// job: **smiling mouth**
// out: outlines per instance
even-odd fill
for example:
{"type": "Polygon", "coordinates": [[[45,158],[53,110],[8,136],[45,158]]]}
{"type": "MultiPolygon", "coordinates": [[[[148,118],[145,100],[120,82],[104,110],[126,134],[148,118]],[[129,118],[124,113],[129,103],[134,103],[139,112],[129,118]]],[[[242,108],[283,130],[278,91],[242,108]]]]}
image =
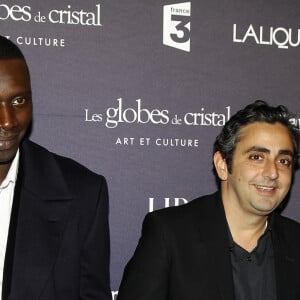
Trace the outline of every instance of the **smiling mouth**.
{"type": "Polygon", "coordinates": [[[16,139],[17,135],[11,136],[3,136],[2,138],[0,134],[0,142],[4,142],[9,141],[16,139]]]}
{"type": "Polygon", "coordinates": [[[278,188],[274,186],[271,186],[273,187],[260,185],[255,185],[255,186],[258,190],[265,191],[274,191],[274,190],[278,188]]]}

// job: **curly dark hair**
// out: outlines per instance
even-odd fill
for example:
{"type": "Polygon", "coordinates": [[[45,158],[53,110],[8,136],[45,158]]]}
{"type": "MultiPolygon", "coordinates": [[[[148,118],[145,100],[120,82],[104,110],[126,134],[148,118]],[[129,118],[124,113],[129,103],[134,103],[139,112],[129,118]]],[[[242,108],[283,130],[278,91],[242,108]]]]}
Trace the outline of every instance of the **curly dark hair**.
{"type": "Polygon", "coordinates": [[[245,126],[255,122],[264,122],[272,124],[277,122],[287,127],[290,133],[292,140],[295,154],[294,157],[294,163],[296,166],[298,155],[299,133],[299,129],[289,121],[294,117],[285,106],[281,105],[276,107],[270,106],[266,101],[258,100],[253,103],[248,105],[243,109],[234,114],[227,123],[226,123],[221,132],[217,137],[214,144],[213,153],[219,151],[227,163],[228,171],[232,172],[232,159],[236,146],[240,139],[240,130],[245,126]]]}

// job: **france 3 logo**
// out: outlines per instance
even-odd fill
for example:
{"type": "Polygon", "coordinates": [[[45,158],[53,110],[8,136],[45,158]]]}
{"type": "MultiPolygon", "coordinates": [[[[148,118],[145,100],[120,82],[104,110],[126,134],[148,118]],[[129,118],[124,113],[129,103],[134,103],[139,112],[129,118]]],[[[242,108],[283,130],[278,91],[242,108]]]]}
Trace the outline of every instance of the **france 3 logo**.
{"type": "Polygon", "coordinates": [[[190,34],[191,26],[191,2],[183,2],[185,3],[180,3],[168,5],[164,5],[163,10],[163,44],[172,47],[185,51],[190,52],[190,40],[191,32],[190,34]]]}

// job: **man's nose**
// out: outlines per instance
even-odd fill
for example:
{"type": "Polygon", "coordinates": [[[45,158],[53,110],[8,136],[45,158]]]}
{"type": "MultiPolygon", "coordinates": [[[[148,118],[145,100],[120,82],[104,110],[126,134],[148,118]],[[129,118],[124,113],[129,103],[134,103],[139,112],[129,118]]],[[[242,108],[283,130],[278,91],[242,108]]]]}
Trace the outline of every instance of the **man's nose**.
{"type": "Polygon", "coordinates": [[[11,107],[5,103],[1,103],[0,106],[0,129],[3,130],[9,130],[13,128],[17,125],[17,121],[13,107],[11,107]]]}
{"type": "Polygon", "coordinates": [[[267,160],[264,166],[263,173],[263,177],[268,178],[272,180],[277,179],[279,174],[278,173],[278,168],[277,163],[276,161],[268,160],[267,160]]]}

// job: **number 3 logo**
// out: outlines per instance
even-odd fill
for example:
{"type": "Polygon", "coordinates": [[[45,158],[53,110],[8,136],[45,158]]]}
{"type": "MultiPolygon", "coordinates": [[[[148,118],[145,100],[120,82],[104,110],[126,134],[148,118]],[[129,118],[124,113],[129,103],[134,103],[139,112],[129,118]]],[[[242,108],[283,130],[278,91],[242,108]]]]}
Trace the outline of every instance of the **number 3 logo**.
{"type": "Polygon", "coordinates": [[[190,30],[187,26],[190,22],[190,18],[189,16],[177,15],[172,15],[171,18],[172,21],[176,21],[179,22],[175,27],[178,33],[177,34],[171,33],[173,34],[170,34],[172,40],[177,43],[184,43],[190,40],[190,30]]]}

